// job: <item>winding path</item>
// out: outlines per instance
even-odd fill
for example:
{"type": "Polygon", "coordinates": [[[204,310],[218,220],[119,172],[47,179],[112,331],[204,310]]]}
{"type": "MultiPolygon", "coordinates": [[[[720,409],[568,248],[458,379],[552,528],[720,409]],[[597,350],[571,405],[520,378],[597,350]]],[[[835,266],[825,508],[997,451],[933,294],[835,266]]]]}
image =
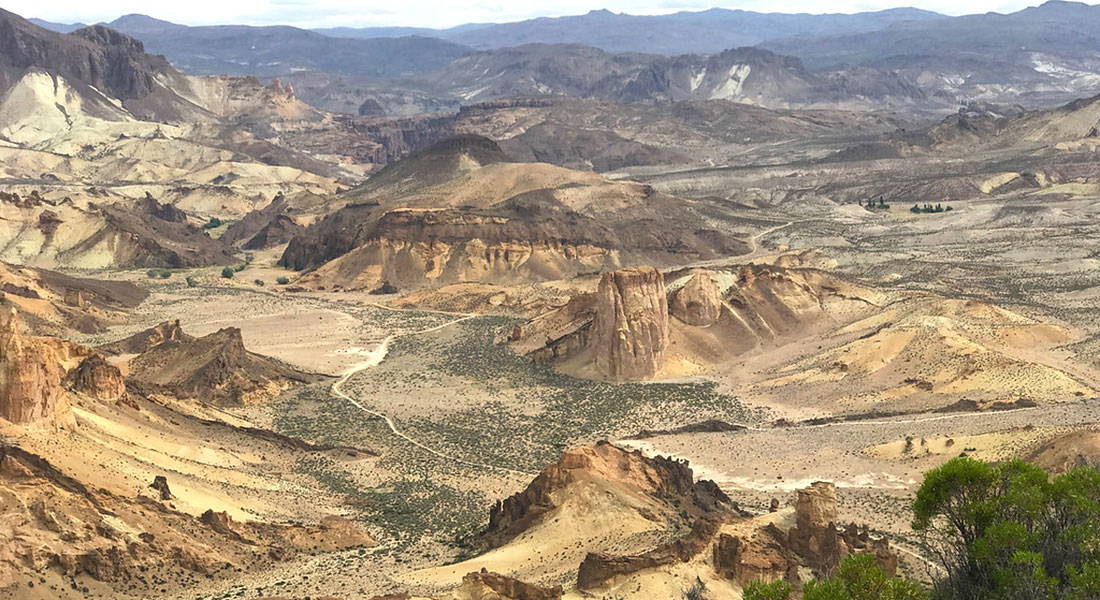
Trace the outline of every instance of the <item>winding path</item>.
{"type": "MultiPolygon", "coordinates": [[[[390,335],[367,354],[367,359],[344,372],[331,386],[332,394],[347,401],[362,411],[382,419],[393,434],[405,441],[437,457],[472,467],[494,470],[526,477],[530,477],[536,474],[499,466],[471,461],[434,449],[399,430],[393,419],[387,415],[367,408],[342,390],[342,386],[355,374],[378,365],[386,358],[389,346],[395,339],[423,334],[437,331],[478,316],[474,314],[465,314],[461,317],[436,326],[399,335],[390,335]]],[[[389,310],[400,311],[402,310],[375,305],[389,310]]]]}

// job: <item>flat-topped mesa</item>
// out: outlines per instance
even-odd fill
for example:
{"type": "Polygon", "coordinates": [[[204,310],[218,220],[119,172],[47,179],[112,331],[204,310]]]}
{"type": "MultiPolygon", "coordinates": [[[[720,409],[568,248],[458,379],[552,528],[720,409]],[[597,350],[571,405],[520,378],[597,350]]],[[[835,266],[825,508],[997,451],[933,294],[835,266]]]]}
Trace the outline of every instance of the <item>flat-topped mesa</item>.
{"type": "Polygon", "coordinates": [[[54,426],[73,423],[73,418],[70,405],[61,384],[65,371],[61,363],[63,358],[56,347],[43,338],[26,337],[22,334],[16,310],[12,308],[9,312],[0,313],[0,417],[15,424],[54,426]]]}
{"type": "Polygon", "coordinates": [[[655,376],[664,365],[665,354],[669,341],[669,324],[668,307],[662,274],[654,267],[633,267],[605,273],[599,284],[596,301],[595,334],[593,344],[597,368],[604,375],[613,380],[647,379],[655,376]]]}
{"type": "Polygon", "coordinates": [[[686,324],[699,327],[706,327],[712,325],[718,320],[721,313],[721,293],[713,278],[705,271],[697,270],[683,286],[671,294],[669,308],[670,314],[686,324]]]}

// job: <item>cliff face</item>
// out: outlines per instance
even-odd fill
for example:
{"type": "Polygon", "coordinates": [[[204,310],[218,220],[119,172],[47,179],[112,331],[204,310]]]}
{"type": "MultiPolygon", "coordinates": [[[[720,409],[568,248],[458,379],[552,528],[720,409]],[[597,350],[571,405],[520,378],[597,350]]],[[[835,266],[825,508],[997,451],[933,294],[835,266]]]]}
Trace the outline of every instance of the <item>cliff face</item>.
{"type": "Polygon", "coordinates": [[[636,267],[605,273],[597,291],[594,348],[597,369],[613,380],[644,379],[654,377],[663,365],[669,334],[668,308],[662,274],[653,267],[636,267]]]}
{"type": "Polygon", "coordinates": [[[140,118],[173,118],[186,114],[197,114],[203,111],[171,90],[188,88],[185,77],[174,69],[164,57],[145,54],[142,42],[101,25],[93,25],[68,34],[61,34],[41,28],[12,13],[0,10],[0,81],[0,87],[13,84],[31,70],[43,70],[68,81],[85,100],[84,109],[94,114],[115,118],[122,115],[103,95],[121,100],[128,110],[140,118]]]}
{"type": "Polygon", "coordinates": [[[16,312],[12,310],[0,317],[0,417],[18,425],[51,426],[72,424],[73,418],[68,400],[60,383],[65,374],[65,365],[72,362],[74,356],[80,353],[81,348],[56,339],[28,337],[22,334],[16,312]]]}

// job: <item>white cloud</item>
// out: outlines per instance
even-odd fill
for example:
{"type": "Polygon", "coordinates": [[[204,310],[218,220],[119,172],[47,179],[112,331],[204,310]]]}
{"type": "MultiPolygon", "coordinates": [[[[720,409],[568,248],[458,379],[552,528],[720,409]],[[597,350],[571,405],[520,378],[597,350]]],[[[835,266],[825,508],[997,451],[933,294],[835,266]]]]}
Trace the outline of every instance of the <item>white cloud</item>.
{"type": "MultiPolygon", "coordinates": [[[[656,14],[686,10],[702,10],[716,4],[695,0],[528,0],[521,2],[510,0],[452,0],[446,3],[435,0],[290,0],[189,0],[185,2],[151,2],[136,0],[52,0],[44,3],[39,0],[9,0],[4,8],[28,17],[38,17],[57,22],[90,22],[109,21],[123,14],[140,13],[175,22],[195,25],[234,23],[257,24],[286,24],[307,27],[342,26],[397,26],[445,27],[472,22],[507,22],[539,16],[557,16],[586,13],[595,7],[634,14],[656,14]]],[[[743,0],[733,5],[719,1],[716,5],[765,12],[855,12],[890,8],[897,5],[889,0],[787,0],[779,4],[773,0],[743,0]]],[[[952,0],[914,0],[912,4],[921,8],[951,14],[994,11],[1008,12],[1037,4],[1039,0],[973,0],[963,3],[952,0]]]]}

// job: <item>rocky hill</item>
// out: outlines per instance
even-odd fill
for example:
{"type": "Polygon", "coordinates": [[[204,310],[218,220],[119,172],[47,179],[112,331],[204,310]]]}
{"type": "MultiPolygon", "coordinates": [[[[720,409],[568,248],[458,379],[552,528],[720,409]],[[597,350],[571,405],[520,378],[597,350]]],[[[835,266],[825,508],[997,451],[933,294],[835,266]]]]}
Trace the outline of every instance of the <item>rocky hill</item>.
{"type": "Polygon", "coordinates": [[[386,281],[402,290],[465,281],[515,282],[554,279],[631,263],[650,257],[661,265],[692,257],[713,257],[744,252],[744,242],[709,228],[694,204],[658,192],[647,186],[546,165],[507,163],[498,145],[484,138],[469,136],[444,142],[391,165],[364,184],[340,195],[347,207],[312,225],[291,240],[279,263],[293,269],[312,269],[299,282],[313,286],[374,289],[386,281]]]}
{"type": "Polygon", "coordinates": [[[676,590],[696,577],[706,580],[710,593],[738,594],[741,587],[756,579],[785,579],[796,585],[801,583],[801,572],[826,574],[850,553],[872,553],[890,574],[896,572],[898,559],[886,540],[871,537],[866,530],[853,526],[839,528],[835,486],[821,481],[797,492],[794,506],[755,518],[739,509],[711,480],[697,480],[686,462],[660,457],[652,458],[603,442],[566,452],[559,461],[544,468],[524,490],[495,505],[482,538],[490,550],[464,562],[415,572],[408,579],[445,588],[470,585],[471,573],[493,569],[508,577],[544,586],[563,585],[578,593],[610,593],[623,598],[642,598],[656,589],[676,590]]]}
{"type": "Polygon", "coordinates": [[[317,377],[299,371],[274,359],[258,355],[246,350],[240,328],[226,328],[199,338],[184,335],[177,322],[163,324],[148,331],[139,333],[111,348],[117,350],[140,350],[140,354],[129,360],[129,380],[148,390],[166,392],[181,398],[192,398],[204,401],[232,404],[255,404],[267,401],[293,385],[313,381],[317,377]]]}

